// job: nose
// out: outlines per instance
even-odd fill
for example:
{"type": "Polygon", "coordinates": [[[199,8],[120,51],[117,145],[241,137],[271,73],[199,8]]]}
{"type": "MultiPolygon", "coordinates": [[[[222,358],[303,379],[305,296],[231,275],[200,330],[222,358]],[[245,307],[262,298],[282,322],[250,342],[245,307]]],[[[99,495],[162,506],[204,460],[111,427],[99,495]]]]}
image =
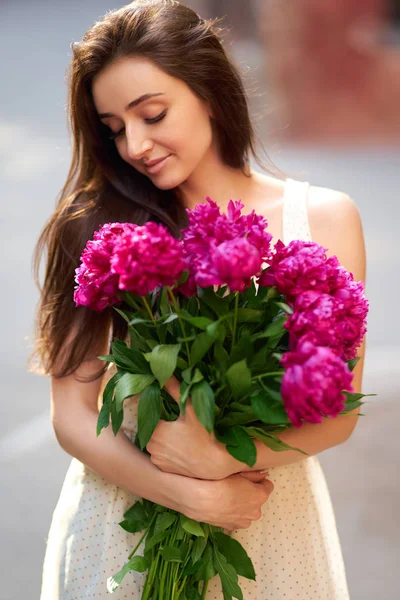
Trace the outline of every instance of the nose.
{"type": "Polygon", "coordinates": [[[142,159],[152,148],[153,142],[149,140],[147,136],[141,134],[137,131],[130,131],[127,129],[126,133],[127,147],[127,151],[128,157],[132,160],[137,161],[142,159]]]}

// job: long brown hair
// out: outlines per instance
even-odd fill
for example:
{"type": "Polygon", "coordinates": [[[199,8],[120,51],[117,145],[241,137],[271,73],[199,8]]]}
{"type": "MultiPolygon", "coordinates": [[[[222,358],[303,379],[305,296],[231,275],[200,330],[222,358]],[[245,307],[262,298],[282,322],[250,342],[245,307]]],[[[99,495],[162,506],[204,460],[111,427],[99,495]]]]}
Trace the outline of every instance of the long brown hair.
{"type": "MultiPolygon", "coordinates": [[[[174,0],[137,0],[127,5],[108,13],[88,30],[81,42],[72,44],[73,54],[68,73],[68,122],[73,141],[72,161],[66,182],[59,196],[57,207],[44,228],[36,245],[33,258],[34,278],[41,294],[37,310],[34,352],[30,359],[31,371],[61,377],[74,373],[82,362],[96,356],[111,326],[111,337],[125,338],[126,325],[116,312],[109,309],[100,314],[85,307],[76,308],[73,300],[74,276],[84,246],[101,224],[114,221],[142,224],[149,220],[162,223],[178,238],[181,230],[187,223],[187,213],[174,190],[160,190],[146,177],[121,159],[113,143],[108,138],[95,110],[91,89],[92,80],[102,69],[120,57],[141,56],[151,61],[168,74],[185,82],[198,97],[210,103],[214,119],[213,124],[221,157],[226,165],[244,172],[251,154],[265,171],[255,149],[256,138],[249,114],[246,94],[238,68],[225,52],[220,37],[224,30],[216,26],[221,19],[203,20],[193,10],[174,0]],[[47,256],[43,286],[39,282],[39,267],[45,251],[47,256]]],[[[103,368],[94,378],[104,373],[103,368]]]]}

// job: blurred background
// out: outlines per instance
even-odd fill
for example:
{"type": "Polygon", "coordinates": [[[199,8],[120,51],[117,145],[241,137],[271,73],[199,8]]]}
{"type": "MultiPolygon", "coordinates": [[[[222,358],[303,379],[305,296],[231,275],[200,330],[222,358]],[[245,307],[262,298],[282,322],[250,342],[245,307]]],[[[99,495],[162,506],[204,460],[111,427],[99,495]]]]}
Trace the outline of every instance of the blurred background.
{"type": "MultiPolygon", "coordinates": [[[[400,1],[391,0],[187,0],[203,17],[226,16],[225,23],[230,29],[225,45],[240,64],[248,91],[257,131],[274,163],[291,177],[350,193],[361,213],[367,249],[367,292],[371,305],[363,392],[377,392],[379,397],[368,399],[356,430],[346,444],[319,454],[330,489],[340,535],[352,600],[398,600],[398,579],[400,482],[396,462],[400,448],[398,429],[400,418],[397,377],[400,359],[400,323],[395,316],[395,299],[400,292],[399,270],[400,104],[400,1]]],[[[70,459],[56,443],[49,419],[49,380],[27,373],[25,364],[32,347],[32,326],[38,294],[31,276],[31,255],[39,233],[51,213],[69,167],[70,149],[65,117],[66,87],[63,79],[71,55],[70,46],[104,13],[123,4],[116,0],[0,0],[0,174],[1,278],[4,287],[1,302],[3,341],[1,348],[1,387],[3,414],[0,424],[1,495],[2,581],[0,597],[9,600],[38,598],[46,539],[53,512],[70,459]]]]}

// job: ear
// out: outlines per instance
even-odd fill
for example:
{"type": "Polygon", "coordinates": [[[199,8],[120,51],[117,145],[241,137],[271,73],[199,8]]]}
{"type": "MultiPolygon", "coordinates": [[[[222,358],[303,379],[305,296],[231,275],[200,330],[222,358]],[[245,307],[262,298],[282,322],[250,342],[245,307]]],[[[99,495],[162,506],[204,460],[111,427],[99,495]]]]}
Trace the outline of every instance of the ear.
{"type": "Polygon", "coordinates": [[[208,115],[209,115],[210,119],[215,119],[214,112],[212,107],[210,101],[207,101],[206,103],[206,107],[208,115]]]}

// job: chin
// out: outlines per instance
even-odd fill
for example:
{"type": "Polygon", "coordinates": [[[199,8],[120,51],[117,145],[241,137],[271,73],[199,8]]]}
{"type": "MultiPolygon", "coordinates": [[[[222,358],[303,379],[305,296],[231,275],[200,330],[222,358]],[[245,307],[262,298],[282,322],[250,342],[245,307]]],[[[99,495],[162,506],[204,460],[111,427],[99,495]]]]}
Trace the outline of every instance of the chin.
{"type": "Polygon", "coordinates": [[[166,175],[162,177],[157,178],[157,177],[152,178],[147,175],[152,181],[155,187],[161,190],[170,190],[176,188],[182,184],[185,180],[185,178],[175,176],[171,175],[166,175]]]}

